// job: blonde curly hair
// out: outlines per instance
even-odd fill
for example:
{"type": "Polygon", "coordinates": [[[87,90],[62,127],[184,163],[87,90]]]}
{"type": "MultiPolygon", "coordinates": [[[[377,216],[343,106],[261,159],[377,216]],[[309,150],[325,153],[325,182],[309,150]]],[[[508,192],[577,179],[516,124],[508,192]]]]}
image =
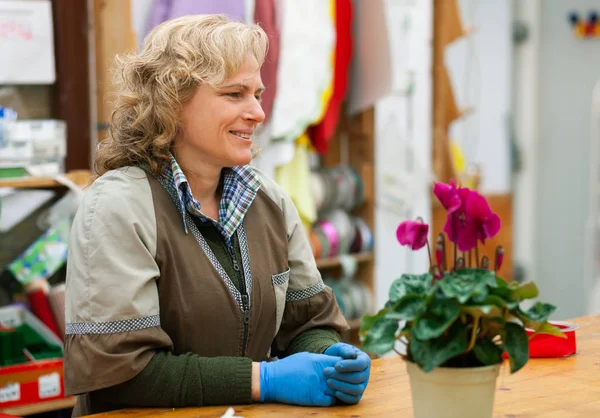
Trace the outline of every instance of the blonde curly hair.
{"type": "Polygon", "coordinates": [[[110,170],[128,166],[148,166],[156,175],[160,175],[169,163],[171,146],[180,128],[182,105],[193,95],[200,83],[208,83],[213,86],[217,86],[240,69],[243,65],[248,54],[254,55],[260,67],[264,61],[267,47],[267,36],[260,26],[230,21],[225,15],[191,15],[164,22],[153,29],[145,38],[140,53],[118,56],[115,62],[114,79],[116,98],[107,138],[100,142],[96,152],[94,165],[97,177],[110,170]]]}

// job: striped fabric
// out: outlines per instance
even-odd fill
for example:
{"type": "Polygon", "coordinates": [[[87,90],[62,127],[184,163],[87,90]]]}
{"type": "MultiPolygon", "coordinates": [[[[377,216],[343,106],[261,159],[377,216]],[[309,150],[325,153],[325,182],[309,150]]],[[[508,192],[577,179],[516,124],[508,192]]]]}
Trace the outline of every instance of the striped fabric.
{"type": "Polygon", "coordinates": [[[242,222],[245,214],[256,195],[261,183],[258,177],[250,166],[239,166],[231,168],[224,168],[223,193],[219,208],[219,218],[217,222],[202,214],[200,204],[194,197],[186,177],[172,154],[171,163],[164,174],[164,178],[176,188],[179,198],[179,210],[184,217],[186,209],[192,215],[199,217],[204,222],[212,222],[230,246],[232,236],[242,222]]]}

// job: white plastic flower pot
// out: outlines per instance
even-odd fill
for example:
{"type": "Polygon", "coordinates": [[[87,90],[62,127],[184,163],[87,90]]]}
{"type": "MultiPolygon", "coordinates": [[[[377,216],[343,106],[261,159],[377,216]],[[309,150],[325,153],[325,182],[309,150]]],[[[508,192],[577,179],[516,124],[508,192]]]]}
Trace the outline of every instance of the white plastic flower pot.
{"type": "Polygon", "coordinates": [[[472,368],[437,368],[428,373],[423,372],[416,364],[406,361],[410,381],[415,418],[492,418],[496,383],[500,368],[500,364],[491,366],[472,368]]]}

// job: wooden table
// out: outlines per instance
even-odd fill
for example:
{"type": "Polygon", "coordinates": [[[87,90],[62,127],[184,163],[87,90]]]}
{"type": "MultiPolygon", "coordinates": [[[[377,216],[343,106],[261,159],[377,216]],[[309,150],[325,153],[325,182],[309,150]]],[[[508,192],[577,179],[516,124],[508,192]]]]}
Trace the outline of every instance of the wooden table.
{"type": "MultiPolygon", "coordinates": [[[[542,416],[546,418],[600,417],[600,316],[578,318],[572,321],[581,327],[577,332],[578,355],[560,359],[531,359],[525,368],[511,376],[506,363],[501,371],[497,384],[494,417],[516,418],[542,416]]],[[[404,363],[398,356],[374,360],[372,367],[371,381],[359,405],[328,408],[313,408],[271,404],[260,404],[235,406],[235,415],[246,418],[259,417],[280,417],[293,418],[318,417],[413,417],[410,387],[404,363]]],[[[136,417],[185,418],[220,417],[227,410],[226,406],[214,407],[171,409],[130,409],[94,415],[93,418],[129,418],[136,417]]]]}

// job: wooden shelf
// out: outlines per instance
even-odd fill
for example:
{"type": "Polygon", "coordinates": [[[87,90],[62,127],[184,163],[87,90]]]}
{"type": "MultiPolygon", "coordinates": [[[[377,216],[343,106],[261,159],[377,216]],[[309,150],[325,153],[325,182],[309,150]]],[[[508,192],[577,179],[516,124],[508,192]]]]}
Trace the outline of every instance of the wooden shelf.
{"type": "MultiPolygon", "coordinates": [[[[337,267],[341,265],[341,261],[340,257],[332,257],[330,258],[322,258],[316,260],[318,269],[321,269],[337,267]]],[[[364,253],[349,254],[359,263],[364,262],[373,261],[373,252],[366,252],[364,253]]]]}
{"type": "Polygon", "coordinates": [[[43,402],[3,409],[0,409],[0,413],[4,413],[9,415],[22,416],[37,414],[54,411],[71,408],[75,407],[76,397],[66,397],[66,398],[43,402]]]}
{"type": "MultiPolygon", "coordinates": [[[[13,188],[50,188],[63,187],[65,186],[51,177],[23,177],[25,178],[9,179],[0,179],[0,187],[13,188]]],[[[68,179],[81,186],[84,186],[90,183],[91,177],[91,172],[88,170],[77,170],[69,172],[65,175],[68,179]]]]}

